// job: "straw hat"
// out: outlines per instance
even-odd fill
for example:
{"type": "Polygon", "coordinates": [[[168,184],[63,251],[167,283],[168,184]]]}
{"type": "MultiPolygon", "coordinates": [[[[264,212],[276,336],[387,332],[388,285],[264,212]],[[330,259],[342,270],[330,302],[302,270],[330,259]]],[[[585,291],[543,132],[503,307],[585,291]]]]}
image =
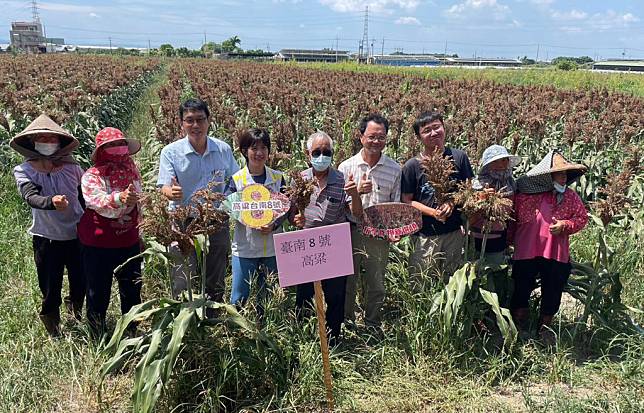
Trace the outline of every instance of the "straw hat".
{"type": "Polygon", "coordinates": [[[136,139],[129,138],[125,138],[123,132],[116,128],[110,127],[106,127],[97,133],[95,140],[96,142],[96,146],[91,156],[92,160],[96,160],[96,155],[99,148],[104,145],[110,142],[118,141],[122,140],[127,143],[130,155],[137,153],[141,148],[140,142],[136,139]]]}
{"type": "Polygon", "coordinates": [[[45,114],[42,114],[28,125],[23,131],[19,133],[11,140],[10,145],[13,149],[20,151],[18,147],[34,150],[34,146],[32,138],[40,134],[53,134],[58,136],[60,140],[60,148],[66,148],[67,154],[80,145],[79,141],[72,135],[60,126],[45,114]]]}
{"type": "Polygon", "coordinates": [[[495,144],[490,146],[486,148],[482,155],[480,163],[480,167],[479,172],[483,171],[486,166],[497,160],[505,158],[509,158],[509,167],[513,168],[519,164],[523,160],[518,156],[509,154],[507,150],[504,146],[495,144]]]}
{"type": "Polygon", "coordinates": [[[552,158],[552,164],[550,169],[550,173],[564,171],[568,172],[572,171],[574,173],[579,174],[576,176],[580,176],[587,171],[587,167],[582,164],[573,163],[569,162],[560,154],[555,152],[552,158]]]}
{"type": "Polygon", "coordinates": [[[568,162],[562,155],[552,149],[541,161],[523,176],[517,179],[517,185],[519,192],[526,193],[536,193],[548,191],[553,189],[552,179],[550,174],[556,172],[567,171],[567,185],[571,184],[587,171],[587,167],[582,164],[568,162]]]}

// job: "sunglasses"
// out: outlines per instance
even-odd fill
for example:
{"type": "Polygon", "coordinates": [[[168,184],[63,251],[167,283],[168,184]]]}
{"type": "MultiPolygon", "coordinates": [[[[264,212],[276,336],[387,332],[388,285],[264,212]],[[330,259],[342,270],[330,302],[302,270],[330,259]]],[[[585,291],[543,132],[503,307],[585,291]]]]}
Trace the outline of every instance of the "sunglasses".
{"type": "Polygon", "coordinates": [[[329,158],[333,154],[332,150],[328,149],[320,150],[318,149],[311,151],[311,155],[315,158],[319,157],[320,155],[329,156],[329,158]]]}

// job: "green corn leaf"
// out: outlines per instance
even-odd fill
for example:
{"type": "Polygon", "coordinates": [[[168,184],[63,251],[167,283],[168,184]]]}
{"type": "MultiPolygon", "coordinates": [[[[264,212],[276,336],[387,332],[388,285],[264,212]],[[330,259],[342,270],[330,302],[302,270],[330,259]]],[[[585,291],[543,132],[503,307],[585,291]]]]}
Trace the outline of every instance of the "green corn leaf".
{"type": "Polygon", "coordinates": [[[500,307],[497,294],[486,290],[480,287],[479,292],[484,301],[490,306],[495,315],[497,325],[503,336],[505,345],[508,346],[512,344],[516,339],[517,335],[517,329],[513,322],[511,314],[508,309],[500,307]]]}

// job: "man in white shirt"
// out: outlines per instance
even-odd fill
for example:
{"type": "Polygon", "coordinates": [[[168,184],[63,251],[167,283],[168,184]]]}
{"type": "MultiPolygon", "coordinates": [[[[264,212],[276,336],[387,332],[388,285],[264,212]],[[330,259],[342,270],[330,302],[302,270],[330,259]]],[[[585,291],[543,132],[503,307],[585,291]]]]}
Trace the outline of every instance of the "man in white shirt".
{"type": "MultiPolygon", "coordinates": [[[[344,174],[345,180],[354,180],[358,187],[358,191],[361,197],[363,208],[387,202],[400,202],[400,190],[401,168],[398,163],[383,153],[386,143],[389,125],[387,119],[378,114],[371,114],[361,120],[359,127],[361,143],[363,147],[360,152],[340,164],[338,170],[344,174]]],[[[355,323],[357,279],[361,278],[363,297],[362,303],[365,309],[365,324],[369,327],[379,327],[382,319],[382,306],[385,295],[384,278],[389,252],[389,241],[369,237],[362,235],[356,226],[352,230],[352,241],[354,253],[354,275],[347,278],[345,309],[345,320],[355,323]]]]}

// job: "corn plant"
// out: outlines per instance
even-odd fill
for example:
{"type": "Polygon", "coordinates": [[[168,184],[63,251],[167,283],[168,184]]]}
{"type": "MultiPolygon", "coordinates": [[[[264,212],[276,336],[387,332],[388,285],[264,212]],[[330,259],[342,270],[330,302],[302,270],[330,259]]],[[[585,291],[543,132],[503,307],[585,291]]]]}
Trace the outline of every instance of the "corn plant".
{"type": "MultiPolygon", "coordinates": [[[[632,214],[637,213],[628,209],[629,204],[641,204],[644,199],[639,185],[631,185],[633,174],[639,167],[639,162],[634,162],[632,157],[627,159],[621,173],[612,175],[608,178],[609,184],[597,191],[605,197],[595,202],[590,216],[599,229],[597,237],[597,247],[593,263],[572,263],[572,276],[565,290],[572,296],[583,304],[583,312],[579,319],[573,334],[576,335],[580,326],[585,326],[591,317],[595,324],[610,329],[622,332],[629,332],[636,331],[644,334],[644,330],[629,317],[629,312],[641,314],[643,310],[624,305],[621,300],[622,286],[619,272],[616,268],[614,261],[614,251],[607,241],[607,235],[611,224],[628,234],[627,228],[620,228],[620,224],[613,221],[622,221],[626,224],[632,221],[638,221],[632,214]],[[636,196],[640,199],[634,202],[631,198],[636,196]],[[639,195],[634,189],[640,188],[639,195]]],[[[635,159],[639,159],[639,153],[635,153],[635,159]]]]}
{"type": "Polygon", "coordinates": [[[127,361],[137,359],[132,394],[133,412],[151,412],[172,376],[175,364],[186,342],[204,337],[203,331],[210,326],[222,324],[240,329],[257,341],[257,346],[272,349],[277,353],[277,347],[270,339],[258,331],[255,325],[240,315],[233,306],[210,301],[205,295],[206,259],[208,251],[208,236],[221,229],[228,219],[225,213],[214,207],[214,203],[222,200],[223,195],[211,191],[212,186],[196,192],[188,205],[178,207],[172,211],[167,210],[167,203],[157,191],[144,195],[145,214],[140,226],[144,233],[154,237],[147,249],[138,256],[158,256],[167,266],[171,264],[168,248],[173,243],[177,243],[183,257],[194,252],[197,257],[201,286],[201,294],[193,295],[192,276],[187,276],[187,301],[164,299],[153,299],[135,307],[118,321],[116,329],[102,353],[109,357],[102,369],[102,378],[121,369],[127,361]],[[151,328],[138,337],[130,338],[124,336],[127,326],[150,322],[151,328]],[[206,317],[207,308],[224,315],[218,318],[206,317]]]}
{"type": "MultiPolygon", "coordinates": [[[[439,313],[438,318],[445,334],[450,335],[455,333],[457,337],[467,338],[472,334],[472,328],[477,321],[482,320],[491,312],[495,318],[497,326],[504,339],[504,345],[509,346],[516,340],[517,332],[509,310],[500,306],[498,294],[485,288],[489,285],[488,278],[497,271],[504,270],[507,266],[489,265],[485,259],[485,251],[487,239],[492,225],[497,224],[505,226],[511,218],[512,201],[497,192],[492,193],[472,190],[472,183],[468,180],[459,184],[457,193],[450,195],[456,204],[460,205],[468,223],[470,218],[475,216],[484,217],[483,234],[480,254],[476,262],[468,262],[451,276],[446,286],[434,296],[431,313],[439,313]]],[[[470,246],[466,243],[466,251],[470,246]]],[[[465,231],[469,231],[468,224],[465,231]]],[[[466,240],[470,236],[466,233],[466,240]]]]}
{"type": "Polygon", "coordinates": [[[176,373],[174,368],[187,342],[197,340],[205,336],[200,332],[214,325],[223,324],[232,329],[237,329],[255,340],[259,351],[272,351],[278,355],[277,346],[252,323],[238,313],[234,306],[213,302],[200,297],[192,301],[183,302],[164,298],[150,300],[134,307],[117,322],[114,333],[102,353],[110,357],[101,368],[102,381],[110,374],[116,373],[130,363],[135,363],[134,374],[134,385],[132,391],[132,411],[143,413],[152,412],[165,387],[176,373]],[[129,338],[125,334],[130,323],[150,323],[150,328],[140,336],[129,338]],[[207,308],[224,313],[218,319],[208,319],[199,317],[200,309],[207,308]]]}

